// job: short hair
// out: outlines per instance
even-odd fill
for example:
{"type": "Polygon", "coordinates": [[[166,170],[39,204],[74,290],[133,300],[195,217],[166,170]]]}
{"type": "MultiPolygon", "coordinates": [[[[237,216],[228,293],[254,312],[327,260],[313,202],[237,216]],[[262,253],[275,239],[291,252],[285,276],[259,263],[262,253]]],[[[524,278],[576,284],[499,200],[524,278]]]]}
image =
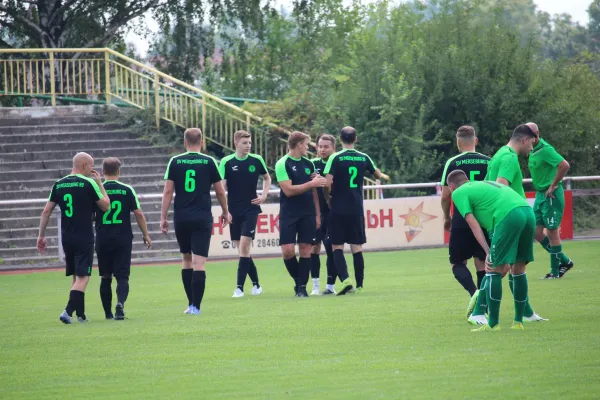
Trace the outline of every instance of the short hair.
{"type": "Polygon", "coordinates": [[[453,170],[448,176],[446,180],[447,185],[451,185],[450,184],[454,185],[458,187],[467,182],[468,182],[468,179],[464,171],[460,170],[453,170]]]}
{"type": "Polygon", "coordinates": [[[234,143],[236,143],[240,140],[246,138],[251,138],[251,134],[248,132],[243,130],[239,130],[234,133],[234,143]]]}
{"type": "Polygon", "coordinates": [[[188,144],[193,145],[198,145],[201,143],[202,139],[202,131],[198,128],[190,128],[185,130],[184,135],[184,139],[188,144]]]}
{"type": "Polygon", "coordinates": [[[288,142],[288,147],[291,149],[295,149],[299,143],[300,143],[308,139],[310,140],[310,136],[308,134],[298,131],[294,131],[289,135],[288,142]]]}
{"type": "Polygon", "coordinates": [[[336,147],[336,140],[334,136],[330,134],[321,134],[317,137],[317,141],[316,142],[318,146],[320,140],[323,140],[330,141],[334,150],[336,147]]]}
{"type": "Polygon", "coordinates": [[[357,135],[356,130],[352,127],[348,126],[343,128],[342,128],[340,132],[340,138],[343,143],[350,144],[354,143],[356,139],[357,135]]]}
{"type": "Polygon", "coordinates": [[[472,140],[476,137],[476,133],[474,128],[472,126],[464,125],[466,126],[462,126],[458,129],[456,134],[457,138],[462,139],[472,140]]]}
{"type": "Polygon", "coordinates": [[[517,126],[512,133],[511,137],[511,141],[513,139],[534,138],[537,138],[537,136],[533,130],[527,125],[526,124],[522,124],[518,126],[517,126]]]}
{"type": "Polygon", "coordinates": [[[121,164],[121,163],[119,159],[115,157],[108,157],[103,160],[103,167],[102,165],[103,174],[106,175],[113,176],[118,174],[120,170],[121,164]]]}

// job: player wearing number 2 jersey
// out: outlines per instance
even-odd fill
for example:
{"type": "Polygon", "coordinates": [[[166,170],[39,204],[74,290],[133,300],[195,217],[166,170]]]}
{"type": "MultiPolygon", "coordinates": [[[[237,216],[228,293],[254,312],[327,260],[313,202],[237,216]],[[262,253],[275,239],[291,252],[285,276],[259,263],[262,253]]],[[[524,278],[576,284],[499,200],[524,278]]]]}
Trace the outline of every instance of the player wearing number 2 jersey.
{"type": "Polygon", "coordinates": [[[366,243],[363,209],[363,180],[366,172],[370,172],[377,178],[389,179],[387,175],[381,173],[367,154],[356,151],[353,147],[357,140],[357,133],[353,127],[344,127],[340,133],[343,150],[332,155],[329,159],[323,173],[326,177],[325,198],[331,197],[329,237],[333,248],[335,266],[342,284],[342,288],[336,295],[343,295],[353,289],[353,283],[349,277],[346,263],[343,252],[345,242],[350,244],[353,257],[357,290],[362,292],[364,276],[364,259],[362,253],[362,244],[366,243]]]}
{"type": "MultiPolygon", "coordinates": [[[[446,163],[441,180],[442,190],[441,204],[444,214],[444,228],[451,233],[449,243],[449,258],[455,278],[475,301],[476,297],[473,297],[485,275],[485,253],[477,241],[465,220],[455,208],[452,217],[450,216],[451,194],[446,182],[447,177],[452,171],[462,170],[471,181],[482,181],[486,175],[490,158],[475,151],[478,139],[472,126],[461,126],[456,133],[458,150],[462,153],[451,158],[446,163]],[[471,274],[467,266],[467,262],[470,258],[474,259],[477,276],[477,287],[471,274]]],[[[489,242],[487,232],[484,231],[486,238],[489,242]]]]}
{"type": "Polygon", "coordinates": [[[129,280],[131,265],[132,241],[133,235],[130,218],[130,212],[134,214],[143,236],[143,240],[147,247],[151,248],[151,240],[148,234],[146,221],[141,209],[135,190],[130,186],[118,181],[120,174],[120,159],[111,157],[103,160],[104,187],[111,201],[111,208],[105,212],[99,209],[96,210],[95,226],[96,230],[96,251],[98,259],[98,267],[101,278],[100,289],[100,296],[106,319],[124,320],[124,307],[129,291],[129,280]],[[112,280],[113,274],[117,282],[116,292],[117,296],[117,302],[114,316],[112,312],[112,280]]]}
{"type": "Polygon", "coordinates": [[[204,294],[206,277],[205,266],[209,251],[213,222],[211,208],[211,188],[213,186],[222,209],[221,222],[223,227],[230,222],[226,196],[215,159],[200,152],[202,145],[202,131],[197,128],[189,128],[184,133],[184,146],[188,152],[172,157],[169,162],[164,178],[166,182],[163,194],[161,212],[161,230],[164,234],[168,233],[167,211],[175,193],[174,215],[175,235],[183,255],[182,272],[182,279],[189,306],[185,311],[186,314],[200,314],[200,305],[204,294]]]}
{"type": "Polygon", "coordinates": [[[66,263],[66,276],[73,276],[73,282],[68,303],[64,311],[59,318],[63,323],[68,324],[72,323],[72,312],[76,312],[80,322],[86,322],[85,309],[85,290],[91,274],[94,246],[93,214],[96,204],[103,212],[110,208],[110,201],[104,189],[98,173],[93,170],[94,160],[88,153],[78,153],[73,159],[73,166],[71,174],[59,180],[53,185],[50,196],[41,217],[37,246],[40,252],[44,251],[47,246],[45,231],[51,214],[58,203],[61,211],[61,228],[62,242],[66,263]]]}

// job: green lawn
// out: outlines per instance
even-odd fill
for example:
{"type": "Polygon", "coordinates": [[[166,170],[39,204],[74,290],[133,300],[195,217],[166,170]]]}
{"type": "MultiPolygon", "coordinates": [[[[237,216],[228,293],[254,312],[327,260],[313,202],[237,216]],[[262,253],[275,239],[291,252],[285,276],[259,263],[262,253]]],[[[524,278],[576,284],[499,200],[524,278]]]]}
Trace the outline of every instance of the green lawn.
{"type": "Polygon", "coordinates": [[[67,299],[70,280],[58,272],[0,276],[0,398],[142,398],[253,399],[308,398],[403,399],[426,398],[561,398],[586,399],[598,398],[600,391],[600,275],[597,270],[600,242],[567,242],[564,249],[577,263],[563,280],[547,281],[538,280],[547,272],[548,255],[536,248],[537,261],[529,267],[530,297],[534,310],[551,321],[527,325],[524,332],[510,331],[513,301],[505,282],[500,332],[472,333],[463,316],[469,297],[450,273],[445,249],[366,254],[366,292],[358,296],[293,298],[292,285],[282,262],[275,259],[257,261],[264,292],[262,296],[233,299],[236,262],[214,263],[208,266],[207,285],[202,317],[181,314],[186,306],[178,266],[133,268],[126,322],[105,321],[98,294],[99,278],[94,276],[87,293],[87,311],[91,324],[65,326],[57,320],[67,299]]]}

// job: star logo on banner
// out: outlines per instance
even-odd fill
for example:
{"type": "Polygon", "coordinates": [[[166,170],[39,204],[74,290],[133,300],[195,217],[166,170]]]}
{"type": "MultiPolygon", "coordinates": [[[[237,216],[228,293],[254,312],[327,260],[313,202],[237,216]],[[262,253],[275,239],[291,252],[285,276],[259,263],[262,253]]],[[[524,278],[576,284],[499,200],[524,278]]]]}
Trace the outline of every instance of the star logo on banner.
{"type": "Polygon", "coordinates": [[[421,202],[414,210],[409,207],[409,212],[399,217],[405,220],[404,226],[408,226],[408,231],[405,232],[406,238],[409,243],[421,233],[424,224],[438,217],[437,216],[429,214],[423,212],[423,208],[424,202],[421,202]]]}

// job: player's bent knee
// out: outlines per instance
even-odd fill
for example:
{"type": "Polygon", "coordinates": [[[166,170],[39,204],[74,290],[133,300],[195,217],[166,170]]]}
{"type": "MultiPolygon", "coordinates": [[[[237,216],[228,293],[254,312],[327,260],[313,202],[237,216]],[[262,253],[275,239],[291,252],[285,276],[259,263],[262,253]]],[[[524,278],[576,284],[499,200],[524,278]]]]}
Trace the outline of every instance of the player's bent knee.
{"type": "Polygon", "coordinates": [[[298,245],[299,249],[300,257],[303,258],[308,258],[310,257],[312,245],[311,244],[301,243],[298,245]]]}
{"type": "Polygon", "coordinates": [[[356,245],[352,244],[351,246],[350,244],[352,254],[359,253],[357,252],[362,252],[362,245],[356,245]]]}

